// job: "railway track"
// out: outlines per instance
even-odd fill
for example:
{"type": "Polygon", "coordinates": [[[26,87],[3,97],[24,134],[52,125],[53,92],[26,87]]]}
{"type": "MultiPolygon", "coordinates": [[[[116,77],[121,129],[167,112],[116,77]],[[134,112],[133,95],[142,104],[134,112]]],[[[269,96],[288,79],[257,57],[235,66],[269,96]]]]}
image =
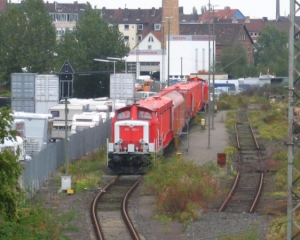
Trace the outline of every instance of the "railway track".
{"type": "Polygon", "coordinates": [[[135,176],[118,176],[111,181],[107,186],[98,193],[93,202],[91,208],[91,212],[92,220],[94,227],[96,237],[100,240],[105,239],[122,239],[126,240],[133,239],[138,240],[141,238],[133,225],[128,214],[127,207],[127,202],[130,195],[134,190],[139,183],[142,178],[141,176],[135,176]]]}
{"type": "Polygon", "coordinates": [[[259,146],[247,117],[247,111],[239,111],[239,121],[235,125],[238,153],[237,174],[231,189],[227,197],[222,205],[219,210],[219,212],[223,211],[236,213],[245,212],[253,213],[256,207],[260,196],[262,191],[264,179],[264,174],[261,170],[261,166],[262,160],[261,150],[259,146]]]}

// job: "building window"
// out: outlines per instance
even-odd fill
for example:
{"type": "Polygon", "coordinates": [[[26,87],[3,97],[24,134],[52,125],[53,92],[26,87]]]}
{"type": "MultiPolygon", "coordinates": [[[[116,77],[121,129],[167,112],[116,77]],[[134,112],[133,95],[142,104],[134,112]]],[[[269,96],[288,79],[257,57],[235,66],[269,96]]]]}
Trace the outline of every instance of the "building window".
{"type": "Polygon", "coordinates": [[[153,38],[154,37],[150,36],[149,35],[148,42],[154,42],[153,38]]]}
{"type": "Polygon", "coordinates": [[[152,48],[152,46],[150,45],[148,45],[148,50],[151,50],[152,48]]]}
{"type": "Polygon", "coordinates": [[[161,27],[161,25],[159,24],[155,24],[154,29],[156,31],[160,31],[161,27]]]}
{"type": "Polygon", "coordinates": [[[129,42],[129,36],[124,36],[124,42],[129,42]]]}
{"type": "Polygon", "coordinates": [[[143,30],[143,24],[138,24],[138,30],[143,30]]]}
{"type": "Polygon", "coordinates": [[[138,35],[138,41],[141,41],[142,39],[142,35],[138,35]]]}
{"type": "Polygon", "coordinates": [[[124,25],[124,30],[127,31],[129,30],[129,25],[125,24],[127,25],[124,25]]]}

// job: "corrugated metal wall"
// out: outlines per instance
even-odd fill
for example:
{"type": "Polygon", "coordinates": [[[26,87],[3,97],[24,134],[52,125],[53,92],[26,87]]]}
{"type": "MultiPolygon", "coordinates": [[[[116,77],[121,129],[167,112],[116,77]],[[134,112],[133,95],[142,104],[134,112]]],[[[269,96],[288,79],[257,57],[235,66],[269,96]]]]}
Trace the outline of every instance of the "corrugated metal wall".
{"type": "MultiPolygon", "coordinates": [[[[20,182],[22,188],[27,192],[29,196],[39,190],[40,188],[51,175],[55,172],[57,168],[61,167],[66,161],[64,140],[63,140],[50,144],[38,154],[30,161],[24,163],[24,171],[21,177],[20,182]]],[[[103,123],[102,123],[95,127],[81,131],[81,132],[71,135],[69,139],[68,146],[68,150],[69,162],[73,162],[81,157],[98,149],[106,146],[107,138],[110,138],[110,133],[111,119],[110,119],[103,123]]]]}

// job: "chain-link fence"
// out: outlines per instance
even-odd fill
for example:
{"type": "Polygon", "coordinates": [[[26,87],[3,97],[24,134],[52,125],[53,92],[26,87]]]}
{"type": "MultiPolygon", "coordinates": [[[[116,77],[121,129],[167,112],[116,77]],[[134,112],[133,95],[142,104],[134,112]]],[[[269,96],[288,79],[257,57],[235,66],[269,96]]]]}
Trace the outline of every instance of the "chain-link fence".
{"type": "MultiPolygon", "coordinates": [[[[20,180],[21,187],[26,190],[29,195],[34,192],[38,191],[45,181],[47,181],[54,172],[66,162],[65,142],[63,138],[62,140],[52,143],[48,144],[46,148],[33,157],[31,161],[24,163],[24,170],[20,180]]],[[[105,122],[101,123],[97,126],[79,132],[70,136],[69,138],[67,150],[68,150],[68,158],[70,162],[74,161],[85,155],[86,155],[102,147],[106,146],[107,138],[110,138],[110,134],[111,118],[105,122]]]]}

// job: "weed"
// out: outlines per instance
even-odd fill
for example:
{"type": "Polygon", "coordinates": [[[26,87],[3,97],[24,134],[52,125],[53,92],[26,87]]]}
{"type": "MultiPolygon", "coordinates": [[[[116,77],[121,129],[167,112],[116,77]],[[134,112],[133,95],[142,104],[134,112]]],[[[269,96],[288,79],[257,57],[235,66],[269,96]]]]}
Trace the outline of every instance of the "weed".
{"type": "Polygon", "coordinates": [[[175,155],[171,158],[167,159],[160,164],[154,165],[145,178],[146,184],[145,191],[156,196],[156,207],[160,215],[165,216],[173,220],[177,220],[181,222],[186,223],[193,221],[199,217],[198,214],[197,209],[205,208],[206,202],[217,192],[218,182],[217,178],[214,177],[214,173],[219,170],[218,166],[211,163],[201,166],[196,165],[189,161],[178,160],[175,155]]]}

